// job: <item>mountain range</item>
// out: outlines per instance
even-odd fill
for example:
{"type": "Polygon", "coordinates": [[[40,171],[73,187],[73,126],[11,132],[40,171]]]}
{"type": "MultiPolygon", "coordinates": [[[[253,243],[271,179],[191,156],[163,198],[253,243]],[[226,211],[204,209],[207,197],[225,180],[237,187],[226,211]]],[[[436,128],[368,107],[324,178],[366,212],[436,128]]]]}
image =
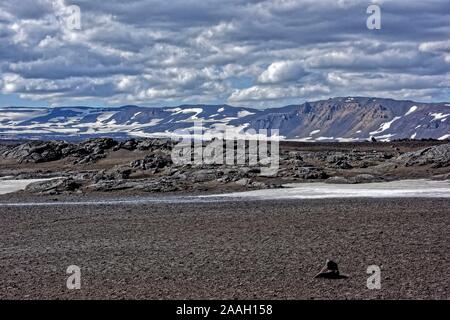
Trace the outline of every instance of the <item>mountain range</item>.
{"type": "Polygon", "coordinates": [[[201,121],[205,132],[214,135],[226,129],[242,134],[247,130],[278,129],[282,139],[305,141],[362,141],[373,137],[381,141],[400,139],[436,139],[445,140],[450,138],[450,103],[425,103],[378,98],[362,97],[340,97],[277,108],[260,109],[237,107],[226,105],[183,105],[176,107],[143,107],[131,105],[105,108],[80,106],[72,107],[0,107],[0,139],[6,139],[77,140],[96,137],[108,137],[119,138],[136,137],[173,136],[175,130],[183,129],[193,131],[195,122],[201,121]]]}

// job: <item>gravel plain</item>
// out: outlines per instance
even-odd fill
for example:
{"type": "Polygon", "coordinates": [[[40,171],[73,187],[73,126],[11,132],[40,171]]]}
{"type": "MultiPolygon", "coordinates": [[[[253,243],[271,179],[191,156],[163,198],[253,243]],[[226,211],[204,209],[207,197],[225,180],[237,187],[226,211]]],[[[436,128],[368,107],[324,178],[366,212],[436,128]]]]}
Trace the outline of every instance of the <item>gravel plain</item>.
{"type": "MultiPolygon", "coordinates": [[[[450,299],[450,199],[348,199],[241,201],[198,203],[131,204],[68,206],[63,205],[10,207],[2,206],[8,199],[3,195],[0,202],[0,299],[450,299]],[[348,280],[313,279],[328,259],[336,260],[342,273],[349,275],[348,280]],[[81,290],[66,289],[66,269],[70,264],[81,267],[81,290]],[[365,284],[369,276],[366,272],[369,265],[381,266],[381,290],[369,290],[365,284]]],[[[14,201],[20,200],[20,195],[10,195],[14,201]]]]}

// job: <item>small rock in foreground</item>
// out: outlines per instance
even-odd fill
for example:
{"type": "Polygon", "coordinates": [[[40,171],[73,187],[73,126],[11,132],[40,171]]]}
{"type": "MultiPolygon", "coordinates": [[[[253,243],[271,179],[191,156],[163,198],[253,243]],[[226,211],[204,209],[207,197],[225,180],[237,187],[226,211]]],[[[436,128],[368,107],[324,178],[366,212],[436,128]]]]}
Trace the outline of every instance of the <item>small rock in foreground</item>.
{"type": "Polygon", "coordinates": [[[322,269],[314,278],[318,278],[337,279],[345,279],[349,277],[346,275],[340,274],[337,263],[331,260],[327,260],[325,265],[322,269]]]}

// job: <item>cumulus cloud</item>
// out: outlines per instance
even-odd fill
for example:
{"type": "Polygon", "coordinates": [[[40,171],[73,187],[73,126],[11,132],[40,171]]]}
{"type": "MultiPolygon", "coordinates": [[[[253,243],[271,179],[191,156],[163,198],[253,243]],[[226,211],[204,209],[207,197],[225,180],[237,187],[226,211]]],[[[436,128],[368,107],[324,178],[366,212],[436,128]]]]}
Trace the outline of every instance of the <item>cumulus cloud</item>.
{"type": "Polygon", "coordinates": [[[23,0],[19,6],[15,0],[2,0],[0,9],[0,95],[14,94],[26,99],[52,104],[75,104],[79,101],[96,101],[103,104],[118,104],[133,103],[147,105],[159,105],[185,103],[232,103],[242,105],[280,105],[331,96],[348,95],[366,95],[423,100],[449,100],[450,44],[448,40],[450,3],[446,0],[413,1],[376,1],[382,9],[382,29],[374,31],[366,28],[367,0],[231,0],[226,2],[217,0],[139,0],[126,2],[119,0],[100,1],[82,0],[23,0]],[[82,30],[71,30],[65,22],[67,15],[66,8],[71,5],[77,5],[81,8],[82,30]]]}
{"type": "Polygon", "coordinates": [[[419,49],[420,51],[429,52],[438,52],[442,51],[446,52],[450,52],[450,40],[443,40],[445,41],[441,41],[425,42],[420,44],[419,49]]]}
{"type": "Polygon", "coordinates": [[[277,87],[267,87],[255,86],[241,90],[237,90],[233,92],[229,100],[235,102],[250,101],[258,101],[286,99],[298,97],[307,97],[318,96],[323,94],[330,93],[330,89],[328,87],[321,85],[306,85],[301,87],[299,86],[277,87]]]}
{"type": "Polygon", "coordinates": [[[305,75],[304,67],[304,63],[301,61],[279,61],[271,64],[258,78],[259,82],[264,83],[273,83],[286,82],[291,81],[298,80],[305,75]]]}

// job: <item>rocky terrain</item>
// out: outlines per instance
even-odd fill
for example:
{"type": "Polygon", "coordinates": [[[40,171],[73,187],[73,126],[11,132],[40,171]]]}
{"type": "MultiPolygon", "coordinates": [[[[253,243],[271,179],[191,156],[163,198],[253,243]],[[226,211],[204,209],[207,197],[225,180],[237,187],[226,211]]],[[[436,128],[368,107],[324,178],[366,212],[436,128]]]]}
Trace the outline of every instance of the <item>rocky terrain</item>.
{"type": "MultiPolygon", "coordinates": [[[[382,142],[334,143],[309,143],[287,142],[281,143],[279,169],[275,175],[269,176],[261,174],[261,167],[244,165],[222,165],[212,164],[195,165],[191,164],[177,165],[173,163],[171,155],[175,142],[168,139],[132,139],[117,141],[110,138],[97,138],[78,143],[72,143],[61,141],[31,141],[18,144],[9,143],[0,145],[0,177],[12,179],[47,178],[56,178],[51,180],[30,184],[25,191],[30,193],[51,195],[65,193],[109,192],[115,191],[164,192],[210,191],[215,192],[280,187],[285,183],[324,181],[328,183],[360,183],[418,178],[443,179],[450,179],[450,144],[440,141],[402,141],[387,143],[382,142]]],[[[204,142],[205,147],[212,142],[204,142]]]]}
{"type": "Polygon", "coordinates": [[[263,176],[259,167],[216,165],[175,165],[170,155],[176,143],[167,139],[131,139],[119,141],[107,137],[76,143],[49,141],[10,142],[0,145],[0,179],[56,178],[29,184],[26,190],[0,196],[0,267],[0,298],[5,299],[448,299],[450,292],[448,271],[449,251],[449,198],[373,198],[301,200],[289,199],[262,201],[231,198],[225,202],[215,200],[192,202],[138,202],[141,199],[181,198],[190,195],[276,187],[289,182],[308,183],[318,181],[347,184],[417,178],[450,179],[450,144],[434,140],[414,140],[389,142],[319,143],[284,142],[280,144],[280,168],[275,176],[263,176]],[[67,268],[70,264],[81,267],[81,290],[67,290],[67,268]],[[381,290],[367,289],[367,267],[375,264],[381,268],[381,290]],[[330,279],[316,276],[327,259],[337,262],[342,276],[330,279]]]}

